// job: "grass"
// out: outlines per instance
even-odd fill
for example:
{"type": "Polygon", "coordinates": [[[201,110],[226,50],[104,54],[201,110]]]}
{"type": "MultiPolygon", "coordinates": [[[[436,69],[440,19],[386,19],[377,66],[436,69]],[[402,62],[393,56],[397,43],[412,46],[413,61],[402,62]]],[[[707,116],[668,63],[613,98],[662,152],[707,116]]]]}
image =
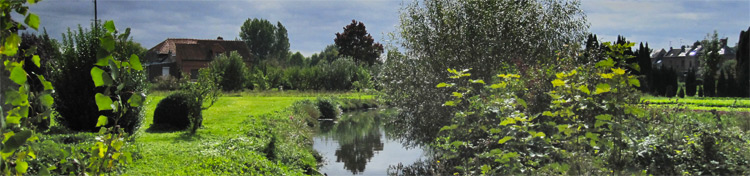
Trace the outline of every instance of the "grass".
{"type": "Polygon", "coordinates": [[[318,96],[361,97],[369,98],[373,96],[354,93],[338,93],[280,92],[248,92],[232,93],[220,98],[214,106],[203,112],[204,119],[202,128],[193,136],[186,135],[186,132],[152,133],[147,131],[153,120],[153,112],[157,103],[169,93],[165,92],[155,92],[150,94],[145,105],[146,117],[144,124],[137,134],[135,143],[140,152],[140,158],[133,163],[126,166],[124,175],[193,175],[242,174],[246,171],[253,171],[257,169],[295,167],[286,163],[297,161],[281,161],[283,157],[292,158],[300,157],[309,159],[309,153],[305,153],[304,149],[294,149],[302,145],[293,143],[304,139],[295,127],[293,120],[282,114],[285,109],[297,101],[307,99],[312,99],[318,96]],[[268,155],[269,151],[262,151],[270,146],[276,145],[278,162],[268,160],[263,161],[268,155]],[[286,137],[278,137],[280,142],[272,145],[270,141],[275,136],[264,133],[271,133],[286,137]],[[263,115],[275,112],[276,115],[263,115]],[[241,146],[241,150],[232,148],[241,146]],[[300,150],[296,152],[283,150],[300,150]],[[286,156],[288,155],[305,155],[303,156],[286,156]]]}
{"type": "Polygon", "coordinates": [[[691,110],[701,110],[708,111],[713,110],[731,112],[750,112],[750,98],[728,97],[687,97],[683,98],[669,97],[661,97],[645,96],[641,98],[642,102],[647,103],[652,107],[677,108],[685,108],[691,110]]]}

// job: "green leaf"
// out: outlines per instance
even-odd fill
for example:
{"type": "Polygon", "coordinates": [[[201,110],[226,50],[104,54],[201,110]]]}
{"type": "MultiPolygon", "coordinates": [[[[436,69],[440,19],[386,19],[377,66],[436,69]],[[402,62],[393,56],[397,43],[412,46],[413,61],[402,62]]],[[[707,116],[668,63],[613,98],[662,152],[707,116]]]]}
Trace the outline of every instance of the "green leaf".
{"type": "Polygon", "coordinates": [[[143,68],[141,64],[140,60],[138,56],[134,54],[132,54],[129,61],[131,68],[132,68],[139,71],[143,70],[143,68]]]}
{"type": "Polygon", "coordinates": [[[108,66],[110,60],[114,60],[113,56],[112,55],[108,55],[108,56],[101,58],[97,59],[97,63],[94,65],[99,66],[108,66]]]}
{"type": "Polygon", "coordinates": [[[463,94],[456,92],[452,92],[452,96],[459,98],[462,98],[463,94]]]}
{"type": "Polygon", "coordinates": [[[96,87],[104,86],[108,86],[112,84],[112,79],[108,73],[107,73],[103,70],[97,67],[93,67],[90,72],[91,75],[93,80],[96,87]]]}
{"type": "Polygon", "coordinates": [[[113,110],[113,102],[110,97],[100,93],[97,93],[95,96],[95,100],[99,111],[108,110],[113,110]]]}
{"type": "Polygon", "coordinates": [[[500,123],[501,126],[505,126],[509,124],[515,124],[516,122],[517,121],[512,118],[507,118],[500,123]]]}
{"type": "Polygon", "coordinates": [[[599,94],[609,92],[611,89],[610,85],[605,83],[599,83],[598,85],[597,83],[596,89],[594,94],[599,94]]]}
{"type": "Polygon", "coordinates": [[[609,68],[614,67],[615,63],[614,60],[610,59],[606,59],[608,60],[603,60],[598,62],[597,64],[596,62],[596,67],[609,68]]]}
{"type": "Polygon", "coordinates": [[[450,85],[446,83],[442,82],[440,83],[436,86],[436,88],[449,87],[450,87],[450,85]]]}
{"type": "Polygon", "coordinates": [[[602,120],[610,121],[612,120],[612,116],[608,114],[601,114],[603,115],[599,115],[595,116],[595,119],[602,120]]]}
{"type": "Polygon", "coordinates": [[[106,35],[101,37],[100,38],[100,46],[104,49],[109,52],[111,52],[114,50],[115,46],[115,42],[114,38],[110,35],[106,35]]]}
{"type": "Polygon", "coordinates": [[[33,62],[36,66],[41,68],[40,57],[37,55],[33,55],[32,60],[33,62]]]}
{"type": "Polygon", "coordinates": [[[491,169],[491,167],[485,164],[486,165],[482,165],[481,168],[480,168],[483,175],[487,174],[487,171],[488,173],[491,169]]]}
{"type": "Polygon", "coordinates": [[[24,161],[17,161],[16,164],[15,168],[17,173],[22,174],[26,173],[28,168],[28,163],[24,161]]]}
{"type": "Polygon", "coordinates": [[[470,78],[470,82],[475,83],[484,84],[486,83],[482,80],[471,80],[470,78]]]}
{"type": "Polygon", "coordinates": [[[549,111],[545,111],[541,114],[544,116],[553,117],[555,117],[555,114],[549,111]]]}
{"type": "Polygon", "coordinates": [[[3,47],[2,54],[9,56],[13,56],[17,53],[19,44],[20,44],[21,40],[19,36],[15,33],[11,33],[11,35],[6,38],[3,47]]]}
{"type": "Polygon", "coordinates": [[[632,78],[628,79],[629,86],[630,85],[634,85],[632,86],[640,87],[640,81],[636,78],[632,78]]]}
{"type": "Polygon", "coordinates": [[[492,89],[505,88],[507,85],[507,83],[503,81],[501,82],[496,84],[492,84],[491,87],[492,89]]]}
{"type": "Polygon", "coordinates": [[[453,101],[447,101],[442,105],[447,106],[455,106],[455,102],[453,101]]]}
{"type": "Polygon", "coordinates": [[[464,145],[465,142],[461,141],[455,141],[450,144],[454,147],[458,147],[462,145],[464,145]]]}
{"type": "Polygon", "coordinates": [[[505,136],[505,137],[499,140],[498,143],[498,144],[502,144],[514,138],[510,136],[505,136]]]}
{"type": "Polygon", "coordinates": [[[590,95],[590,91],[586,85],[582,85],[578,87],[578,91],[579,90],[585,93],[590,95]]]}
{"type": "Polygon", "coordinates": [[[22,85],[23,85],[26,83],[27,79],[25,70],[21,67],[14,67],[11,72],[10,77],[11,80],[17,84],[22,85]]]}
{"type": "Polygon", "coordinates": [[[526,109],[528,109],[527,104],[525,101],[525,100],[518,98],[516,100],[518,104],[519,104],[525,108],[526,109]]]}
{"type": "Polygon", "coordinates": [[[42,105],[46,106],[47,107],[51,107],[54,101],[53,97],[49,94],[44,94],[40,96],[39,99],[41,101],[42,105]]]}
{"type": "Polygon", "coordinates": [[[38,30],[38,27],[40,23],[39,17],[36,15],[32,13],[29,13],[26,17],[24,21],[27,25],[35,30],[38,30]]]}
{"type": "Polygon", "coordinates": [[[98,118],[96,126],[97,127],[103,126],[107,124],[108,122],[108,118],[106,116],[100,115],[98,118]]]}
{"type": "Polygon", "coordinates": [[[142,105],[143,105],[143,101],[145,97],[145,94],[141,93],[137,93],[132,95],[131,96],[128,100],[128,104],[129,103],[131,107],[138,107],[142,105]]]}
{"type": "Polygon", "coordinates": [[[595,123],[595,128],[597,128],[607,123],[608,122],[606,122],[602,120],[597,120],[595,123]]]}
{"type": "Polygon", "coordinates": [[[451,125],[449,126],[445,126],[440,129],[440,131],[448,130],[452,130],[457,128],[459,126],[457,125],[451,125]]]}
{"type": "Polygon", "coordinates": [[[116,29],[113,21],[111,20],[109,20],[105,22],[104,27],[109,33],[114,33],[116,29]]]}
{"type": "Polygon", "coordinates": [[[41,75],[37,75],[38,78],[42,84],[44,88],[44,90],[52,90],[53,88],[52,84],[44,78],[45,77],[41,75]]]}
{"type": "Polygon", "coordinates": [[[32,133],[30,130],[26,130],[19,132],[12,136],[6,141],[5,140],[4,145],[2,149],[2,153],[9,153],[14,151],[24,144],[27,140],[27,139],[31,137],[32,133]]]}

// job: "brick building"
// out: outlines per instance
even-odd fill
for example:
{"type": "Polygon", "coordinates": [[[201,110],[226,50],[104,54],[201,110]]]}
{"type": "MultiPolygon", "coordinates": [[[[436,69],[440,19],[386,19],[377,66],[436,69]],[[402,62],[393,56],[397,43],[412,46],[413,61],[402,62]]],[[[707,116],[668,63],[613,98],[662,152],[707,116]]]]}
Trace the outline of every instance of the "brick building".
{"type": "Polygon", "coordinates": [[[163,76],[171,76],[179,78],[183,75],[187,76],[189,74],[191,79],[196,79],[198,75],[198,69],[207,67],[210,62],[220,54],[227,54],[232,51],[237,51],[242,57],[245,62],[249,66],[252,62],[252,56],[248,47],[243,41],[235,40],[224,40],[220,37],[214,40],[208,39],[187,39],[169,38],[160,43],[148,50],[146,54],[147,62],[145,65],[148,73],[148,79],[153,81],[156,77],[163,76]]]}

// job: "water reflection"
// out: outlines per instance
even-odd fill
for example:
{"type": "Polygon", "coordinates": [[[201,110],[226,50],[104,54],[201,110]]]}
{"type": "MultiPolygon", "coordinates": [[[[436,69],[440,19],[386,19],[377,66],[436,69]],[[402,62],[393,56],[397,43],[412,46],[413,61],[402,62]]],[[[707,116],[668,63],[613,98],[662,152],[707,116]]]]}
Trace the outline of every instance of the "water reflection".
{"type": "Polygon", "coordinates": [[[399,139],[390,137],[392,135],[385,135],[389,129],[383,127],[383,122],[392,111],[384,110],[371,110],[344,114],[336,123],[329,121],[321,122],[321,127],[319,133],[315,138],[314,148],[323,155],[326,161],[326,165],[320,168],[321,172],[331,175],[340,175],[359,174],[370,175],[374,174],[379,175],[385,175],[389,165],[395,165],[400,163],[409,164],[421,158],[423,152],[421,148],[404,148],[399,139]]]}

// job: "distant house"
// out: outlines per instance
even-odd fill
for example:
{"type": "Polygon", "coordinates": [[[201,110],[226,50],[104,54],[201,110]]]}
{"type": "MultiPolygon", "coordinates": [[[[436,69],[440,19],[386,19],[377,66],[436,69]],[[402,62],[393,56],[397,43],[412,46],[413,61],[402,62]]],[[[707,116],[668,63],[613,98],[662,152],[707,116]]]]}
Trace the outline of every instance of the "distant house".
{"type": "MultiPolygon", "coordinates": [[[[704,54],[702,45],[697,42],[691,46],[683,46],[680,48],[671,48],[668,50],[663,49],[652,52],[651,55],[652,65],[657,68],[661,67],[674,69],[678,74],[680,76],[692,69],[693,70],[698,71],[700,67],[700,62],[699,57],[704,54]]],[[[721,39],[721,46],[719,53],[722,57],[720,64],[728,60],[734,60],[735,54],[732,48],[727,46],[727,39],[721,39]]]]}
{"type": "Polygon", "coordinates": [[[195,39],[169,38],[160,43],[148,50],[146,54],[147,61],[146,65],[148,74],[148,79],[153,81],[156,77],[163,76],[172,76],[178,78],[189,75],[191,79],[197,79],[199,69],[207,67],[208,64],[220,54],[227,54],[232,51],[237,51],[242,57],[246,64],[252,63],[250,51],[246,44],[242,41],[234,40],[224,40],[220,37],[214,40],[208,39],[195,39]]]}

